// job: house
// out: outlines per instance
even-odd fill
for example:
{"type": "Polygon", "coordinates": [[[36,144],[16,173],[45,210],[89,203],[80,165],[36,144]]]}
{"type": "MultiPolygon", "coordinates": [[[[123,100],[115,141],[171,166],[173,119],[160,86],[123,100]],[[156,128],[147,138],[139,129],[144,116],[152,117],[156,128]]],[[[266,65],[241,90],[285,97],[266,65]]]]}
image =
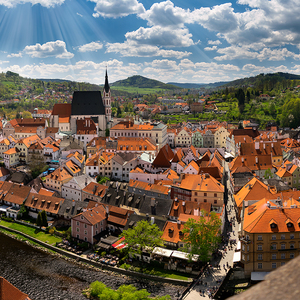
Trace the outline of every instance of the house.
{"type": "Polygon", "coordinates": [[[95,138],[99,137],[98,136],[98,130],[96,125],[92,119],[90,118],[84,118],[86,119],[82,119],[76,120],[76,132],[74,136],[77,140],[80,140],[84,145],[85,150],[86,148],[88,143],[95,138]]]}
{"type": "Polygon", "coordinates": [[[16,147],[19,151],[20,163],[22,163],[27,164],[29,161],[29,150],[30,146],[40,140],[40,137],[36,134],[22,139],[20,139],[16,145],[16,147]]]}
{"type": "Polygon", "coordinates": [[[177,135],[175,135],[175,147],[189,147],[192,143],[192,134],[188,128],[186,127],[179,131],[177,135]]]}
{"type": "Polygon", "coordinates": [[[62,189],[61,194],[63,198],[73,200],[79,201],[83,201],[85,198],[82,197],[82,190],[86,187],[91,183],[96,183],[96,181],[88,175],[84,174],[84,175],[77,176],[66,182],[62,185],[62,189]]]}
{"type": "Polygon", "coordinates": [[[20,162],[19,158],[20,154],[19,153],[20,151],[15,147],[8,150],[3,153],[4,155],[4,164],[7,169],[11,169],[10,168],[15,166],[19,164],[20,162]]]}
{"type": "Polygon", "coordinates": [[[94,137],[91,141],[87,143],[86,148],[87,156],[89,157],[94,154],[100,150],[105,150],[106,148],[106,137],[94,137]]]}
{"type": "Polygon", "coordinates": [[[45,177],[46,181],[44,183],[44,187],[48,189],[56,191],[61,195],[62,189],[62,185],[67,182],[71,180],[74,177],[63,167],[59,167],[61,168],[57,168],[54,172],[50,174],[45,177]]]}
{"type": "Polygon", "coordinates": [[[109,186],[102,185],[98,183],[94,182],[90,182],[89,184],[85,186],[82,190],[82,201],[86,201],[86,199],[95,201],[100,202],[101,202],[106,194],[108,187],[109,186]]]}
{"type": "Polygon", "coordinates": [[[224,186],[209,174],[202,174],[198,175],[188,174],[182,174],[179,180],[175,180],[175,182],[172,186],[171,193],[171,198],[186,201],[191,201],[201,203],[211,203],[212,206],[223,207],[224,201],[224,186]]]}
{"type": "Polygon", "coordinates": [[[64,198],[59,198],[51,196],[47,196],[42,194],[30,193],[24,203],[25,207],[29,208],[29,215],[33,218],[37,218],[39,212],[45,211],[47,215],[47,220],[50,221],[57,217],[60,207],[64,201],[64,198]]]}
{"type": "Polygon", "coordinates": [[[111,160],[112,167],[111,178],[115,180],[124,181],[128,182],[129,180],[129,174],[138,164],[138,159],[137,154],[129,152],[129,153],[120,152],[113,156],[111,160]]]}
{"type": "Polygon", "coordinates": [[[192,143],[191,143],[194,147],[198,148],[202,148],[203,146],[203,137],[200,130],[198,129],[192,132],[192,143]]]}
{"type": "Polygon", "coordinates": [[[91,209],[89,209],[75,216],[71,220],[71,231],[72,237],[78,240],[87,242],[93,245],[96,241],[94,237],[100,233],[106,230],[107,224],[107,215],[106,208],[101,204],[95,204],[98,205],[91,209]]]}
{"type": "Polygon", "coordinates": [[[264,198],[245,209],[244,220],[242,227],[241,250],[241,261],[244,265],[245,275],[249,275],[253,272],[270,272],[285,264],[299,254],[297,250],[299,242],[299,220],[300,210],[298,201],[293,200],[293,199],[277,205],[264,198]]]}

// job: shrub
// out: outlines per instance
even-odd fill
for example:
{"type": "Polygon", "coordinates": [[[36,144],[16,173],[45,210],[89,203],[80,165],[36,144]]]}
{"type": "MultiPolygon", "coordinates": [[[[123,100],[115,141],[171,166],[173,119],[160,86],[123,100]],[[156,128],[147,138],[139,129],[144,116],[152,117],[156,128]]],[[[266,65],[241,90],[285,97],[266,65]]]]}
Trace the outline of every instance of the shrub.
{"type": "Polygon", "coordinates": [[[15,219],[8,217],[4,216],[3,215],[2,220],[9,222],[13,222],[14,220],[15,219]]]}
{"type": "Polygon", "coordinates": [[[96,297],[101,294],[106,287],[106,285],[104,283],[97,281],[90,283],[90,292],[91,296],[96,297]]]}
{"type": "Polygon", "coordinates": [[[101,255],[103,258],[106,254],[106,252],[104,250],[102,253],[101,251],[101,255]]]}

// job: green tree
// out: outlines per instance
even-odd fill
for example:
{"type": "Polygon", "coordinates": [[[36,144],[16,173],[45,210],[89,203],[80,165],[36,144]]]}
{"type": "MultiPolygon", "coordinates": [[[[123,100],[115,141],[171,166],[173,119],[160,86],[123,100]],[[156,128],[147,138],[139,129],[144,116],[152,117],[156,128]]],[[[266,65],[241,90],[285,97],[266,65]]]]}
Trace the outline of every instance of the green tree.
{"type": "Polygon", "coordinates": [[[240,113],[243,113],[245,105],[245,94],[243,90],[242,89],[238,89],[236,95],[237,100],[238,98],[238,105],[240,113]]]}
{"type": "Polygon", "coordinates": [[[108,137],[109,137],[110,132],[109,128],[106,128],[105,132],[105,136],[108,137]]]}
{"type": "Polygon", "coordinates": [[[124,250],[125,252],[129,253],[137,254],[141,254],[143,250],[146,247],[151,250],[158,246],[162,246],[163,242],[161,238],[163,232],[159,230],[158,226],[156,224],[152,224],[145,220],[137,222],[136,226],[123,231],[120,236],[124,236],[126,242],[128,246],[124,250]]]}
{"type": "Polygon", "coordinates": [[[273,178],[273,175],[270,168],[268,168],[265,172],[264,176],[266,179],[273,178]]]}
{"type": "Polygon", "coordinates": [[[204,262],[208,262],[210,259],[212,254],[217,248],[221,240],[220,231],[221,226],[222,222],[215,212],[208,213],[202,210],[198,221],[193,219],[189,219],[184,225],[183,231],[185,244],[183,250],[188,253],[189,260],[191,260],[194,254],[199,255],[199,261],[204,262]]]}
{"type": "Polygon", "coordinates": [[[48,226],[47,215],[45,210],[44,209],[41,213],[42,222],[42,226],[47,227],[48,226]]]}
{"type": "Polygon", "coordinates": [[[39,226],[41,228],[43,225],[42,221],[42,217],[41,212],[38,212],[38,215],[36,221],[37,226],[39,226]]]}

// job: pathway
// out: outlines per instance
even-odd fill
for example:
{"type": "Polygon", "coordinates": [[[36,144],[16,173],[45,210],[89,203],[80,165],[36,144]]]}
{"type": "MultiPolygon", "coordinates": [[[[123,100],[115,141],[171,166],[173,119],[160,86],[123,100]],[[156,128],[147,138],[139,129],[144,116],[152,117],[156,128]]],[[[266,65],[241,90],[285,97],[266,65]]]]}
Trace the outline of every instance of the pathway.
{"type": "MultiPolygon", "coordinates": [[[[233,249],[228,248],[226,244],[227,253],[222,257],[220,261],[212,260],[210,264],[213,266],[210,270],[209,274],[203,274],[200,279],[200,283],[194,286],[188,294],[183,298],[186,300],[196,300],[211,299],[209,295],[211,291],[215,288],[219,287],[221,281],[222,282],[226,275],[228,270],[227,265],[231,267],[233,266],[233,257],[236,249],[236,245],[231,248],[233,249]],[[214,267],[219,263],[220,269],[214,267]],[[223,266],[227,267],[225,270],[223,266]]],[[[234,222],[232,225],[232,229],[227,223],[226,226],[226,230],[229,234],[229,239],[236,239],[238,242],[238,222],[234,222]]],[[[236,217],[235,212],[231,207],[234,201],[233,196],[228,196],[227,211],[228,220],[234,217],[236,217]]],[[[227,185],[229,184],[227,181],[227,185]]]]}

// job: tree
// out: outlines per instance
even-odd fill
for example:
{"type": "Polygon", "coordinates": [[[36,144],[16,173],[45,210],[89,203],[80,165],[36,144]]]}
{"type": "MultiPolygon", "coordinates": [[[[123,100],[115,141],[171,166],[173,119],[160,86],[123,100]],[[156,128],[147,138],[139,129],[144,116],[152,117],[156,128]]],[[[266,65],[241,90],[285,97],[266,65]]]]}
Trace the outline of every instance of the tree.
{"type": "Polygon", "coordinates": [[[238,105],[240,113],[243,113],[245,105],[245,94],[243,90],[242,89],[238,89],[237,94],[236,92],[236,97],[238,100],[238,105]]]}
{"type": "Polygon", "coordinates": [[[269,179],[269,178],[273,178],[273,175],[270,168],[269,168],[265,171],[264,178],[269,179]]]}
{"type": "Polygon", "coordinates": [[[47,215],[45,210],[44,209],[41,213],[42,222],[42,226],[47,227],[48,226],[47,215]]]}
{"type": "Polygon", "coordinates": [[[163,232],[159,230],[158,226],[149,222],[145,220],[140,220],[142,221],[137,222],[136,226],[123,231],[123,232],[120,236],[125,237],[125,241],[128,246],[123,249],[129,253],[138,254],[142,254],[143,249],[146,247],[151,250],[158,246],[162,246],[163,242],[161,239],[163,232]]]}
{"type": "Polygon", "coordinates": [[[39,226],[41,228],[43,226],[42,221],[42,217],[41,212],[38,212],[38,215],[36,221],[37,226],[39,226]]]}
{"type": "Polygon", "coordinates": [[[106,128],[105,132],[105,136],[108,137],[109,137],[110,133],[110,132],[109,128],[106,128]]]}
{"type": "Polygon", "coordinates": [[[188,253],[189,260],[191,260],[194,254],[199,255],[199,261],[204,262],[208,262],[210,259],[212,254],[217,248],[221,240],[220,231],[221,226],[222,222],[215,212],[208,213],[202,210],[198,221],[193,219],[189,219],[184,225],[183,231],[185,244],[183,250],[188,253]]]}

